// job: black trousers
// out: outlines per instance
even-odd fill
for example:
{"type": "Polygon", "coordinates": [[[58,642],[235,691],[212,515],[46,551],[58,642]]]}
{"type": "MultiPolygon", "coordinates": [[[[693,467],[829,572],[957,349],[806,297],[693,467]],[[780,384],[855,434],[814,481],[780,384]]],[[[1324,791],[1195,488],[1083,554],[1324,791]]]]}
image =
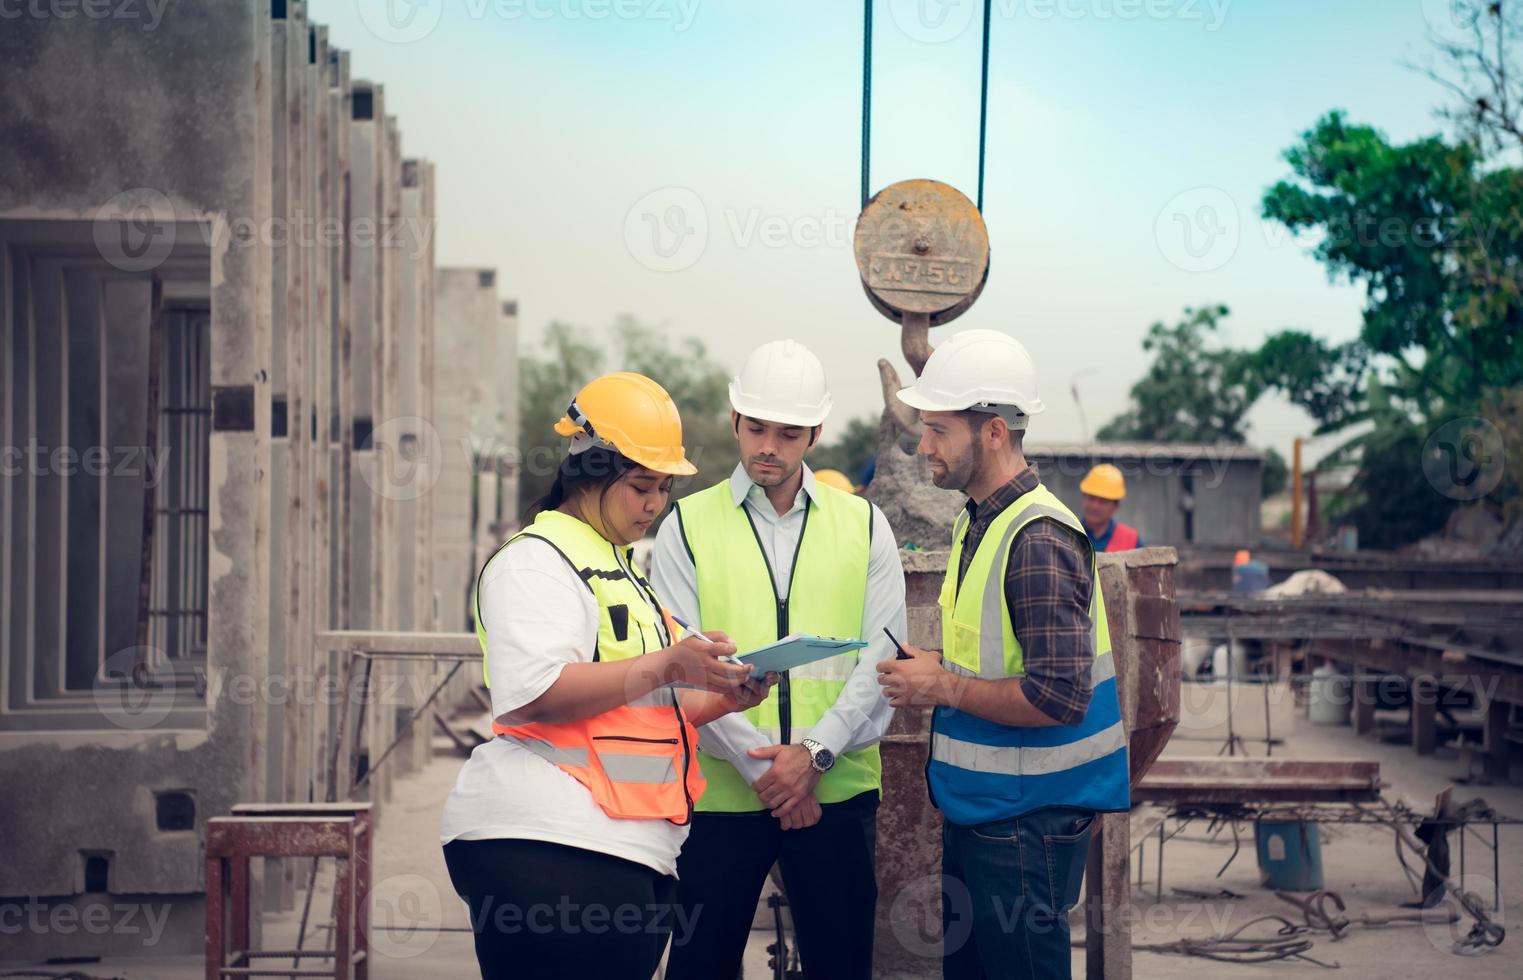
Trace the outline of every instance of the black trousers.
{"type": "Polygon", "coordinates": [[[822,819],[809,829],[786,831],[768,811],[741,814],[697,813],[678,862],[677,900],[683,918],[694,923],[688,935],[674,939],[665,980],[733,980],[739,973],[757,902],[770,867],[779,863],[794,925],[803,969],[808,980],[870,980],[876,897],[875,858],[877,791],[871,791],[839,803],[822,805],[822,819]]]}
{"type": "Polygon", "coordinates": [[[675,880],[646,866],[594,851],[531,840],[495,839],[449,842],[443,849],[452,884],[469,906],[477,956],[483,980],[535,980],[599,978],[603,980],[651,980],[675,921],[675,880]]]}

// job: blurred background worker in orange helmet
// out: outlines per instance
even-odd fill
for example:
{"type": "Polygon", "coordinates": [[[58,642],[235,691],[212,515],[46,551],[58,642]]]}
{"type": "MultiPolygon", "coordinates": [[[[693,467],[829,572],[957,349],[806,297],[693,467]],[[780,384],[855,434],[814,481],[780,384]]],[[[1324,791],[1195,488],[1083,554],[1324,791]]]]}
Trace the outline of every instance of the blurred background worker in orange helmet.
{"type": "Polygon", "coordinates": [[[1099,464],[1092,468],[1081,483],[1080,489],[1083,496],[1081,512],[1084,524],[1095,552],[1112,552],[1129,550],[1145,546],[1137,529],[1116,520],[1115,515],[1125,494],[1125,482],[1121,471],[1113,464],[1099,464]]]}

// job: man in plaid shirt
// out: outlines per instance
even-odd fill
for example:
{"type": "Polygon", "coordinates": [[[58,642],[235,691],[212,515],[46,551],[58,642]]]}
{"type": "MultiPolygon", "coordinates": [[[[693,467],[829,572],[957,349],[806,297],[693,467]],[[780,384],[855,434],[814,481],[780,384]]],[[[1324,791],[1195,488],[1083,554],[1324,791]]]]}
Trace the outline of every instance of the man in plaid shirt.
{"type": "Polygon", "coordinates": [[[915,385],[898,393],[901,400],[919,410],[924,429],[919,447],[937,487],[962,491],[969,499],[954,528],[952,551],[940,599],[943,639],[941,656],[906,645],[907,658],[879,664],[880,682],[892,706],[935,706],[927,774],[932,798],[943,811],[943,973],[946,978],[1069,978],[1071,957],[1067,913],[1078,901],[1095,814],[1129,809],[1128,761],[1110,644],[1091,546],[1080,520],[1047,489],[1022,452],[1027,418],[1042,410],[1030,357],[1016,340],[992,330],[965,331],[935,350],[915,385]]]}

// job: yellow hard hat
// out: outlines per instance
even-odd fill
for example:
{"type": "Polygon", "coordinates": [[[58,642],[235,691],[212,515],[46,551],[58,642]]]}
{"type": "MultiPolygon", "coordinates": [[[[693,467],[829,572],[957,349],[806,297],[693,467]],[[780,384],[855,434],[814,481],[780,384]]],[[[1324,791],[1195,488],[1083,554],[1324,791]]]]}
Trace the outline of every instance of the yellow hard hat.
{"type": "Polygon", "coordinates": [[[578,392],[567,413],[555,426],[555,431],[564,437],[583,433],[606,442],[632,461],[659,473],[682,476],[695,474],[698,469],[686,458],[682,440],[681,419],[676,405],[666,390],[648,377],[630,371],[604,375],[590,382],[578,392]]]}
{"type": "Polygon", "coordinates": [[[838,470],[829,469],[815,471],[814,475],[817,482],[824,484],[847,493],[855,493],[855,488],[850,479],[838,470]]]}
{"type": "Polygon", "coordinates": [[[1093,467],[1085,477],[1080,486],[1081,493],[1105,499],[1120,501],[1125,497],[1125,485],[1123,475],[1117,467],[1111,464],[1100,464],[1093,467]]]}

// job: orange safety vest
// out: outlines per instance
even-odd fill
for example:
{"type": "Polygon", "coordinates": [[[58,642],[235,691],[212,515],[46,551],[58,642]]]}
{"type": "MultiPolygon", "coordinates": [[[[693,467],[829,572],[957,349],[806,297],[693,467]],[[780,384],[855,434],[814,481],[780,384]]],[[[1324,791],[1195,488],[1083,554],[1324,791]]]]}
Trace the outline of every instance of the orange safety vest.
{"type": "Polygon", "coordinates": [[[1140,536],[1134,527],[1117,521],[1106,548],[1106,552],[1116,552],[1136,549],[1140,536]]]}
{"type": "MultiPolygon", "coordinates": [[[[493,720],[493,732],[544,758],[581,782],[608,816],[629,819],[662,819],[685,826],[706,785],[697,758],[698,731],[684,716],[674,688],[666,685],[611,711],[573,722],[502,725],[493,720]]],[[[596,662],[637,658],[670,645],[676,629],[668,613],[659,603],[650,584],[636,569],[631,549],[618,549],[582,520],[558,511],[541,512],[530,526],[503,544],[484,565],[481,574],[501,552],[520,538],[536,538],[553,546],[591,592],[599,607],[599,628],[592,660],[596,662]]],[[[476,629],[483,652],[483,671],[486,678],[487,635],[480,613],[480,580],[477,576],[476,629]]]]}

